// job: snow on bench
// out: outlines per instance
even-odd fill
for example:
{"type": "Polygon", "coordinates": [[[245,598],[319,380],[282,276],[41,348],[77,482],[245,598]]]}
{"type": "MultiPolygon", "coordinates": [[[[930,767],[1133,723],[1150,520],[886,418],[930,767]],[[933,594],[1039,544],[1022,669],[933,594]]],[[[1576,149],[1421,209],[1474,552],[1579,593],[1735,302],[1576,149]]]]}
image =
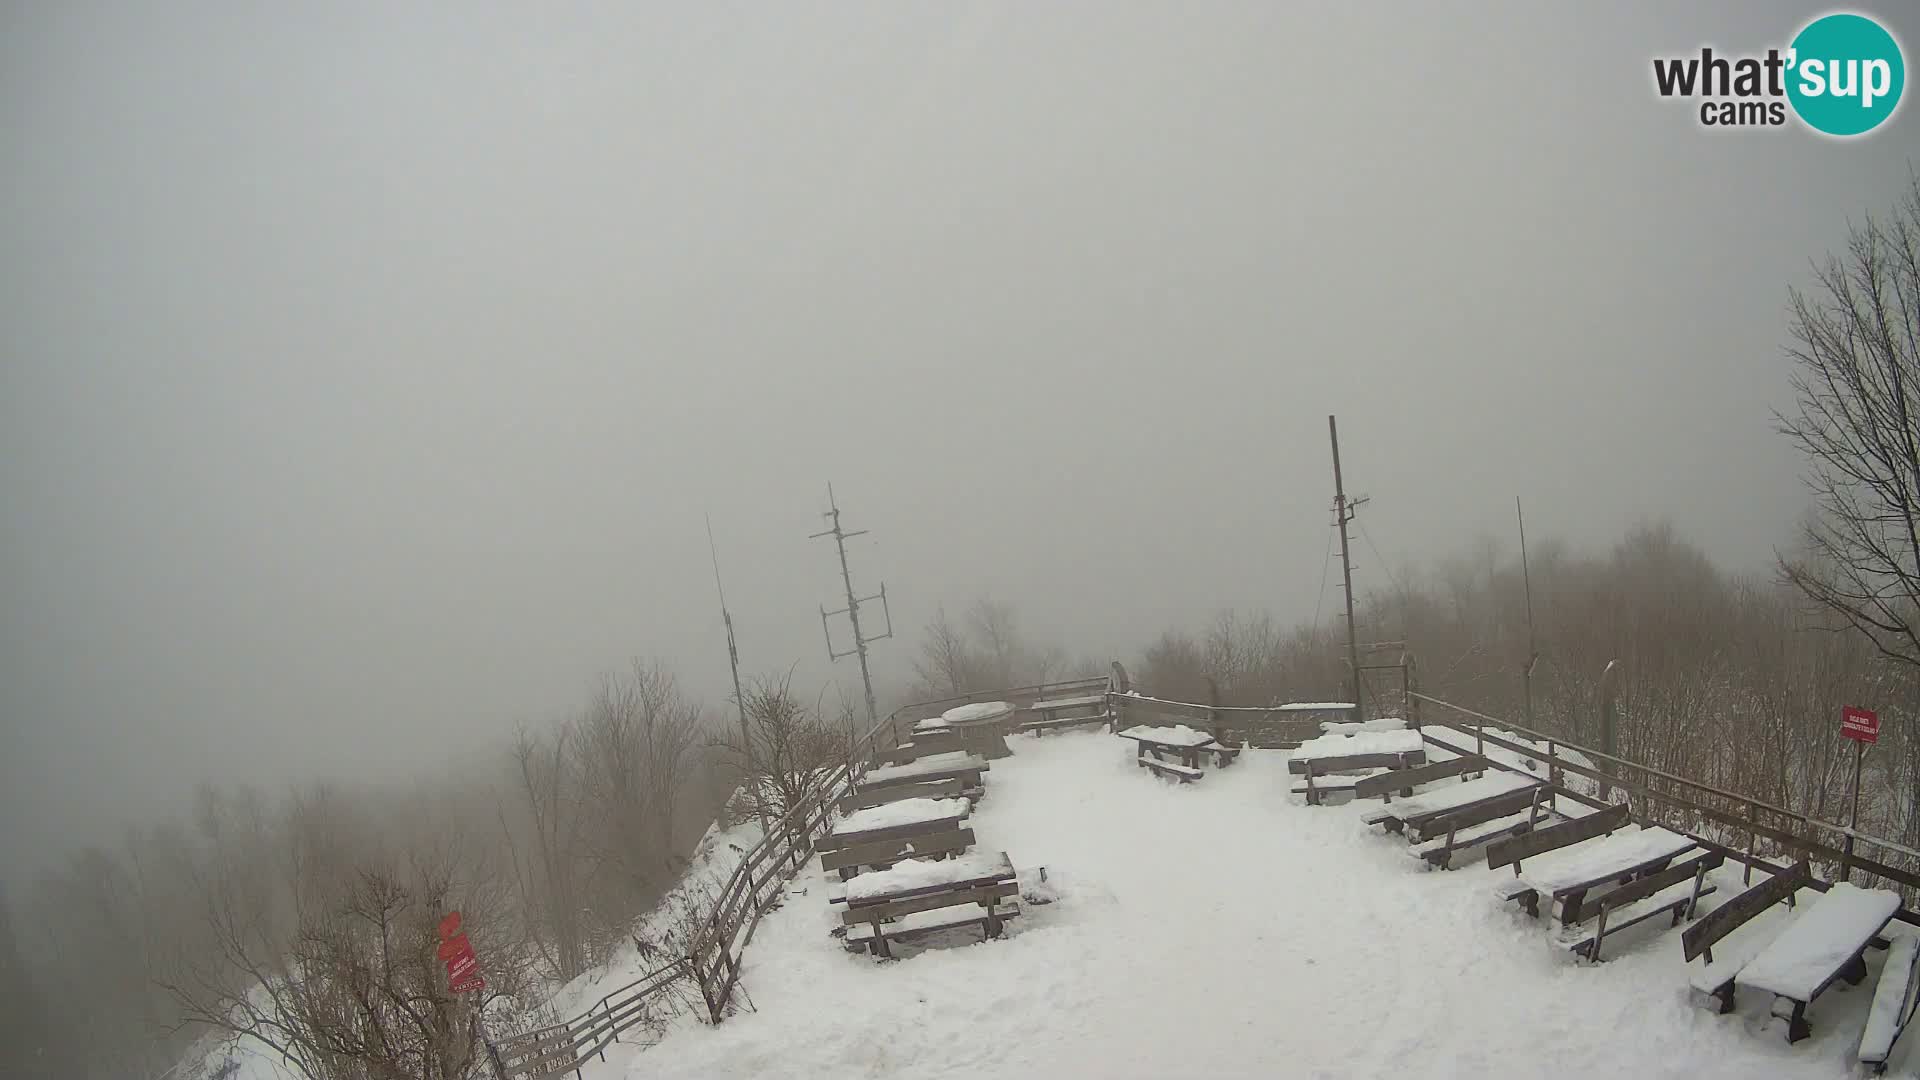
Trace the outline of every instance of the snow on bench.
{"type": "Polygon", "coordinates": [[[1276,706],[1273,710],[1282,712],[1293,711],[1328,711],[1353,710],[1356,706],[1350,702],[1303,702],[1299,703],[1287,703],[1276,706]]]}
{"type": "Polygon", "coordinates": [[[1544,820],[1550,820],[1550,811],[1544,814],[1533,808],[1456,830],[1413,845],[1407,849],[1410,855],[1442,869],[1449,869],[1452,854],[1477,846],[1490,840],[1527,831],[1544,820]]]}
{"type": "Polygon", "coordinates": [[[945,798],[913,798],[862,809],[849,814],[834,826],[833,835],[842,836],[963,817],[968,813],[969,807],[965,799],[945,798]]]}
{"type": "Polygon", "coordinates": [[[845,940],[848,947],[867,950],[883,928],[885,939],[900,940],[951,929],[1000,922],[1017,917],[1022,913],[1019,905],[1010,899],[1002,899],[990,907],[958,914],[954,908],[935,909],[906,914],[885,925],[863,922],[846,927],[845,940]]]}
{"type": "Polygon", "coordinates": [[[1006,855],[1000,852],[973,852],[942,861],[934,861],[909,858],[895,864],[888,870],[870,871],[855,877],[847,883],[845,898],[850,905],[875,899],[912,894],[962,884],[1000,880],[1013,877],[1014,871],[1006,855]]]}
{"type": "Polygon", "coordinates": [[[1571,936],[1569,947],[1592,962],[1599,963],[1606,934],[1618,931],[1662,914],[1672,914],[1671,925],[1676,926],[1696,911],[1700,898],[1715,892],[1715,887],[1705,883],[1707,873],[1723,865],[1725,856],[1719,851],[1701,851],[1695,857],[1675,864],[1661,871],[1647,875],[1602,896],[1598,902],[1599,916],[1593,930],[1585,934],[1573,932],[1570,927],[1563,931],[1571,936]]]}
{"type": "Polygon", "coordinates": [[[1120,737],[1169,747],[1186,748],[1198,748],[1213,742],[1213,736],[1210,732],[1193,728],[1184,724],[1168,726],[1133,726],[1118,733],[1120,737]]]}
{"type": "Polygon", "coordinates": [[[1292,753],[1292,758],[1299,761],[1377,754],[1409,754],[1423,751],[1425,744],[1420,732],[1404,730],[1370,730],[1351,734],[1331,733],[1302,742],[1292,753]]]}
{"type": "Polygon", "coordinates": [[[985,771],[990,767],[984,759],[964,751],[951,751],[921,758],[904,764],[868,770],[860,779],[862,786],[881,786],[886,784],[919,780],[924,777],[985,771]]]}
{"type": "Polygon", "coordinates": [[[1525,775],[1508,772],[1493,772],[1474,780],[1442,787],[1401,799],[1380,810],[1369,814],[1363,819],[1370,823],[1386,823],[1394,832],[1399,823],[1433,817],[1491,799],[1529,791],[1541,785],[1541,781],[1525,775]]]}
{"type": "Polygon", "coordinates": [[[1562,921],[1570,925],[1581,920],[1581,903],[1588,890],[1621,877],[1636,876],[1696,847],[1694,839],[1656,826],[1637,829],[1625,829],[1530,860],[1518,878],[1533,891],[1535,897],[1519,896],[1531,915],[1538,913],[1538,899],[1562,902],[1562,921]]]}
{"type": "Polygon", "coordinates": [[[1182,783],[1192,782],[1202,778],[1205,774],[1201,769],[1147,757],[1139,757],[1135,760],[1140,766],[1148,768],[1163,775],[1175,778],[1182,783]]]}
{"type": "Polygon", "coordinates": [[[1867,1024],[1860,1041],[1858,1059],[1878,1072],[1884,1072],[1894,1044],[1913,1017],[1920,1000],[1920,978],[1916,978],[1916,969],[1920,962],[1920,939],[1904,935],[1892,941],[1871,1005],[1867,1024]]]}
{"type": "Polygon", "coordinates": [[[1733,981],[1739,986],[1771,993],[1792,1003],[1788,1042],[1797,1042],[1811,1034],[1804,1014],[1808,1004],[1841,977],[1854,984],[1865,978],[1864,950],[1873,942],[1900,907],[1899,894],[1886,890],[1860,888],[1841,881],[1812,903],[1782,933],[1738,972],[1733,981]]]}

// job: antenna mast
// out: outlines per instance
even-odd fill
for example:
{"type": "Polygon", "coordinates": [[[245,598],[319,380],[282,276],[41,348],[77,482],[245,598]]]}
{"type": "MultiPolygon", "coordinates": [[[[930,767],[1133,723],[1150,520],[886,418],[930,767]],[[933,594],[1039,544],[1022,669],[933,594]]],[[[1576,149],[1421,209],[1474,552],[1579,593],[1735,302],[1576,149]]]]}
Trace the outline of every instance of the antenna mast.
{"type": "Polygon", "coordinates": [[[877,709],[870,673],[867,647],[870,642],[891,638],[892,629],[884,582],[877,594],[857,598],[851,579],[845,546],[845,539],[866,534],[866,530],[848,532],[843,529],[832,487],[828,484],[830,510],[822,515],[832,522],[830,529],[814,534],[808,538],[834,537],[836,544],[847,604],[845,608],[830,612],[821,607],[821,615],[830,661],[853,655],[858,657],[870,725],[877,725],[877,709]],[[881,602],[886,622],[887,632],[869,637],[862,633],[860,618],[860,605],[877,599],[881,602]],[[832,616],[844,614],[849,618],[854,644],[852,649],[838,652],[834,649],[829,620],[832,616]]]}
{"type": "Polygon", "coordinates": [[[1352,580],[1352,567],[1347,526],[1355,515],[1356,509],[1368,500],[1364,495],[1350,500],[1344,492],[1336,420],[1333,415],[1329,415],[1329,428],[1336,492],[1334,508],[1340,542],[1347,628],[1348,663],[1350,668],[1352,700],[1355,720],[1365,719],[1361,694],[1361,671],[1359,663],[1352,580]]]}
{"type": "Polygon", "coordinates": [[[734,692],[747,767],[747,781],[763,837],[767,831],[767,821],[760,790],[760,782],[755,765],[751,734],[744,708],[744,699],[740,677],[736,640],[730,614],[725,601],[709,513],[705,519],[717,591],[725,625],[734,692]]]}

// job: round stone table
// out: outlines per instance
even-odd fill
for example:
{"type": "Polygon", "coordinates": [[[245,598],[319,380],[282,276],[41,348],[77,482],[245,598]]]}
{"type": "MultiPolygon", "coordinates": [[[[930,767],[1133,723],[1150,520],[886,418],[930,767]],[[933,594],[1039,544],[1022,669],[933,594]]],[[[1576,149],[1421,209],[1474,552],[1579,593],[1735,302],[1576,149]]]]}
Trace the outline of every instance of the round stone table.
{"type": "Polygon", "coordinates": [[[1004,701],[972,703],[949,709],[940,716],[938,723],[956,733],[964,749],[989,760],[1012,756],[1004,738],[1016,709],[1012,704],[1004,701]]]}

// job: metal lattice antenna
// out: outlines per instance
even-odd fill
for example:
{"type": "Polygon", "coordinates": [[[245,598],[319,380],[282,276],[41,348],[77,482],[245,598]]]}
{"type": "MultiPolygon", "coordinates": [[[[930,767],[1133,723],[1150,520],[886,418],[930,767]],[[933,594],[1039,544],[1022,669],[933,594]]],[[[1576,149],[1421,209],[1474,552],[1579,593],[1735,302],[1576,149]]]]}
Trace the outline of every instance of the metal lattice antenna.
{"type": "Polygon", "coordinates": [[[877,709],[868,659],[868,643],[892,637],[893,633],[884,582],[876,594],[865,597],[857,597],[852,583],[845,545],[845,539],[866,534],[866,530],[848,532],[843,529],[832,487],[828,484],[830,511],[823,514],[831,523],[831,528],[809,536],[815,538],[831,536],[835,539],[846,598],[847,607],[830,612],[821,607],[821,616],[830,662],[852,655],[858,657],[870,725],[877,725],[877,709]],[[860,618],[860,605],[877,599],[881,603],[887,628],[884,633],[868,636],[863,633],[860,618]],[[845,651],[834,651],[829,619],[842,613],[848,617],[853,639],[853,648],[845,651]]]}

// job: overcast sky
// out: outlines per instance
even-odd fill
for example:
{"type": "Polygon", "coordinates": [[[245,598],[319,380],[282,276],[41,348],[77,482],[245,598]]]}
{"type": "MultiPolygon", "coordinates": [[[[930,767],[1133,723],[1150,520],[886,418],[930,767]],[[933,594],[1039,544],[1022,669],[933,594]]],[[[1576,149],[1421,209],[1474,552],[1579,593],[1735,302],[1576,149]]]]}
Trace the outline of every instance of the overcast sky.
{"type": "MultiPolygon", "coordinates": [[[[0,810],[9,857],[34,857],[176,800],[198,778],[266,781],[417,769],[580,703],[597,671],[654,655],[717,705],[727,676],[701,514],[711,512],[747,668],[800,667],[807,687],[858,675],[824,664],[817,605],[839,606],[837,564],[818,531],[830,480],[848,515],[857,580],[888,585],[902,639],[875,648],[882,679],[905,679],[914,632],[934,610],[990,592],[1076,655],[1130,655],[1161,630],[1234,607],[1311,618],[1321,580],[1331,488],[1324,417],[1337,412],[1369,536],[1392,562],[1428,563],[1510,523],[1513,496],[1526,498],[1531,532],[1600,545],[1640,519],[1666,517],[1729,567],[1763,567],[1805,505],[1791,448],[1770,431],[1769,408],[1785,403],[1785,293],[1860,213],[1890,205],[1920,149],[1912,104],[1874,138],[1842,144],[1796,130],[1713,135],[1651,90],[1651,56],[1781,45],[1814,10],[1803,5],[1613,5],[737,4],[15,3],[0,18],[0,810]]],[[[1882,6],[1913,60],[1914,10],[1882,6]]]]}

